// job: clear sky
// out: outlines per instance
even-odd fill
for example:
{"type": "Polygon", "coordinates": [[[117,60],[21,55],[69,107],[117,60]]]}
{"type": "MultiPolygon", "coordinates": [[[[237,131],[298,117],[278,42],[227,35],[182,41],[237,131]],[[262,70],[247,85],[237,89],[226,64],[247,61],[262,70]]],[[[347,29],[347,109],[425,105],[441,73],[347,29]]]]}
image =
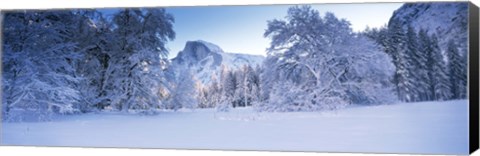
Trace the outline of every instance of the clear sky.
{"type": "MultiPolygon", "coordinates": [[[[269,44],[269,39],[262,36],[267,26],[267,20],[278,19],[283,19],[287,13],[287,9],[292,5],[263,5],[259,6],[223,6],[179,7],[168,7],[167,12],[171,13],[175,18],[174,29],[176,33],[176,39],[166,44],[170,50],[170,58],[175,57],[179,51],[183,50],[186,42],[193,40],[204,40],[219,45],[224,51],[229,52],[265,55],[265,50],[269,44]]],[[[403,3],[360,3],[358,4],[326,4],[312,5],[313,8],[318,10],[322,16],[326,12],[332,12],[339,18],[344,18],[351,22],[353,31],[361,31],[367,27],[379,27],[387,23],[394,10],[398,9],[403,3]]]]}
{"type": "MultiPolygon", "coordinates": [[[[266,55],[266,49],[269,45],[269,39],[262,37],[267,27],[267,20],[282,19],[286,16],[288,8],[294,5],[248,5],[246,6],[200,6],[178,7],[167,7],[167,12],[172,14],[175,18],[174,29],[176,36],[175,40],[167,43],[167,47],[170,51],[169,58],[175,57],[184,47],[187,41],[202,40],[213,43],[219,46],[226,52],[243,53],[261,55],[266,55]]],[[[387,23],[394,11],[403,5],[403,3],[348,3],[346,4],[322,4],[312,5],[313,8],[319,11],[322,17],[327,12],[332,12],[339,18],[343,18],[350,21],[352,29],[357,32],[364,30],[367,26],[371,28],[382,26],[387,23]]],[[[119,10],[116,9],[101,9],[100,11],[109,16],[119,10]]]]}

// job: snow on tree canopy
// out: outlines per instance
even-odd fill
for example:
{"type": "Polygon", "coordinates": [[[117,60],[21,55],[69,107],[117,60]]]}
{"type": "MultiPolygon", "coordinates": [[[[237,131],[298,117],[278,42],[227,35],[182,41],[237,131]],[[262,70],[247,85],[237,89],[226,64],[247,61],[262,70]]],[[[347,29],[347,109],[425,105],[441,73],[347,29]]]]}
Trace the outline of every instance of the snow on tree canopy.
{"type": "Polygon", "coordinates": [[[311,111],[336,109],[349,104],[373,104],[384,103],[393,98],[391,90],[390,79],[393,73],[392,66],[388,57],[385,53],[381,52],[379,46],[362,35],[353,33],[349,22],[344,19],[339,19],[332,13],[327,13],[322,17],[319,12],[308,6],[296,6],[288,9],[288,13],[285,19],[276,19],[268,21],[268,27],[263,35],[271,39],[269,51],[267,59],[273,61],[266,61],[265,68],[264,80],[274,81],[280,83],[269,83],[262,89],[267,92],[266,103],[262,106],[264,111],[311,111]],[[286,97],[285,93],[299,95],[290,98],[286,97]],[[278,85],[287,85],[282,87],[278,85]]]}

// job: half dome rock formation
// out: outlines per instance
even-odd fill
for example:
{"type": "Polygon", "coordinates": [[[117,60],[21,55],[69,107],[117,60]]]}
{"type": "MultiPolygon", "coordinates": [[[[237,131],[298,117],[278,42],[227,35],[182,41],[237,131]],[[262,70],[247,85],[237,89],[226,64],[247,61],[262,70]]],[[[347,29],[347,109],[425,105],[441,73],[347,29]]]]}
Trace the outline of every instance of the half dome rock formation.
{"type": "Polygon", "coordinates": [[[210,84],[212,77],[219,77],[221,71],[223,67],[230,69],[238,69],[245,65],[249,65],[253,67],[260,65],[264,61],[264,56],[259,55],[255,55],[236,53],[231,53],[225,52],[218,46],[212,43],[206,41],[199,40],[195,41],[188,41],[186,44],[184,49],[178,53],[176,57],[172,59],[172,67],[178,67],[182,66],[188,68],[195,77],[198,80],[204,84],[210,84]]]}

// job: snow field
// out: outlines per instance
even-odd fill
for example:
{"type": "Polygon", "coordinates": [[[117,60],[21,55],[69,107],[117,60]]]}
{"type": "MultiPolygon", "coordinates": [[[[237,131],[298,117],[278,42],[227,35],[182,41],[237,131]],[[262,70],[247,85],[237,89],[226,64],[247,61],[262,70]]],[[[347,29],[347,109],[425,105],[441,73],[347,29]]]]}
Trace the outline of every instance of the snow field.
{"type": "Polygon", "coordinates": [[[242,108],[234,109],[229,112],[216,112],[212,109],[198,109],[193,111],[165,112],[152,116],[145,116],[116,113],[103,113],[69,116],[46,122],[2,123],[2,145],[57,146],[108,147],[159,148],[194,149],[247,150],[302,151],[329,152],[362,152],[385,153],[453,154],[468,154],[468,100],[457,101],[409,103],[390,105],[351,107],[342,110],[325,112],[289,112],[285,113],[265,112],[258,113],[249,108],[242,108]]]}

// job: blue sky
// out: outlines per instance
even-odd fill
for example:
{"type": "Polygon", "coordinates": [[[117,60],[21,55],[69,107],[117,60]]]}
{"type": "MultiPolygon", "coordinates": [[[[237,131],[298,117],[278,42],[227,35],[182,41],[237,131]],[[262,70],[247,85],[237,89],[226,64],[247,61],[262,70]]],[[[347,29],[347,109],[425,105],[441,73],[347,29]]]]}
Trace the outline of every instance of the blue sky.
{"type": "MultiPolygon", "coordinates": [[[[174,29],[177,35],[175,40],[166,44],[170,50],[170,58],[175,57],[179,51],[183,49],[187,41],[196,40],[204,40],[218,45],[226,52],[244,53],[262,55],[266,54],[265,50],[269,44],[269,39],[262,36],[267,26],[267,20],[278,19],[285,17],[288,9],[291,5],[262,5],[260,6],[207,6],[195,7],[171,7],[167,8],[167,12],[173,14],[175,18],[174,29]]],[[[387,23],[394,10],[398,9],[403,3],[369,3],[367,4],[326,4],[312,5],[313,8],[318,10],[322,15],[326,12],[333,12],[337,17],[346,19],[351,22],[354,31],[359,31],[364,30],[366,26],[373,27],[379,27],[387,23]]]]}
{"type": "MultiPolygon", "coordinates": [[[[229,52],[265,55],[266,48],[269,46],[269,39],[262,37],[267,27],[267,21],[274,19],[282,19],[286,16],[288,8],[293,5],[251,5],[249,6],[201,6],[179,7],[167,7],[167,12],[172,14],[175,18],[174,29],[176,33],[176,39],[167,43],[167,47],[170,51],[169,58],[175,57],[184,47],[187,41],[198,40],[202,40],[210,42],[220,46],[224,51],[229,52]]],[[[327,12],[332,12],[339,18],[343,18],[350,21],[353,31],[361,31],[368,27],[379,27],[387,23],[394,10],[398,9],[403,3],[350,3],[348,4],[324,4],[312,5],[313,8],[319,11],[322,16],[327,12]]],[[[116,9],[99,10],[108,15],[116,12],[116,9]]]]}

